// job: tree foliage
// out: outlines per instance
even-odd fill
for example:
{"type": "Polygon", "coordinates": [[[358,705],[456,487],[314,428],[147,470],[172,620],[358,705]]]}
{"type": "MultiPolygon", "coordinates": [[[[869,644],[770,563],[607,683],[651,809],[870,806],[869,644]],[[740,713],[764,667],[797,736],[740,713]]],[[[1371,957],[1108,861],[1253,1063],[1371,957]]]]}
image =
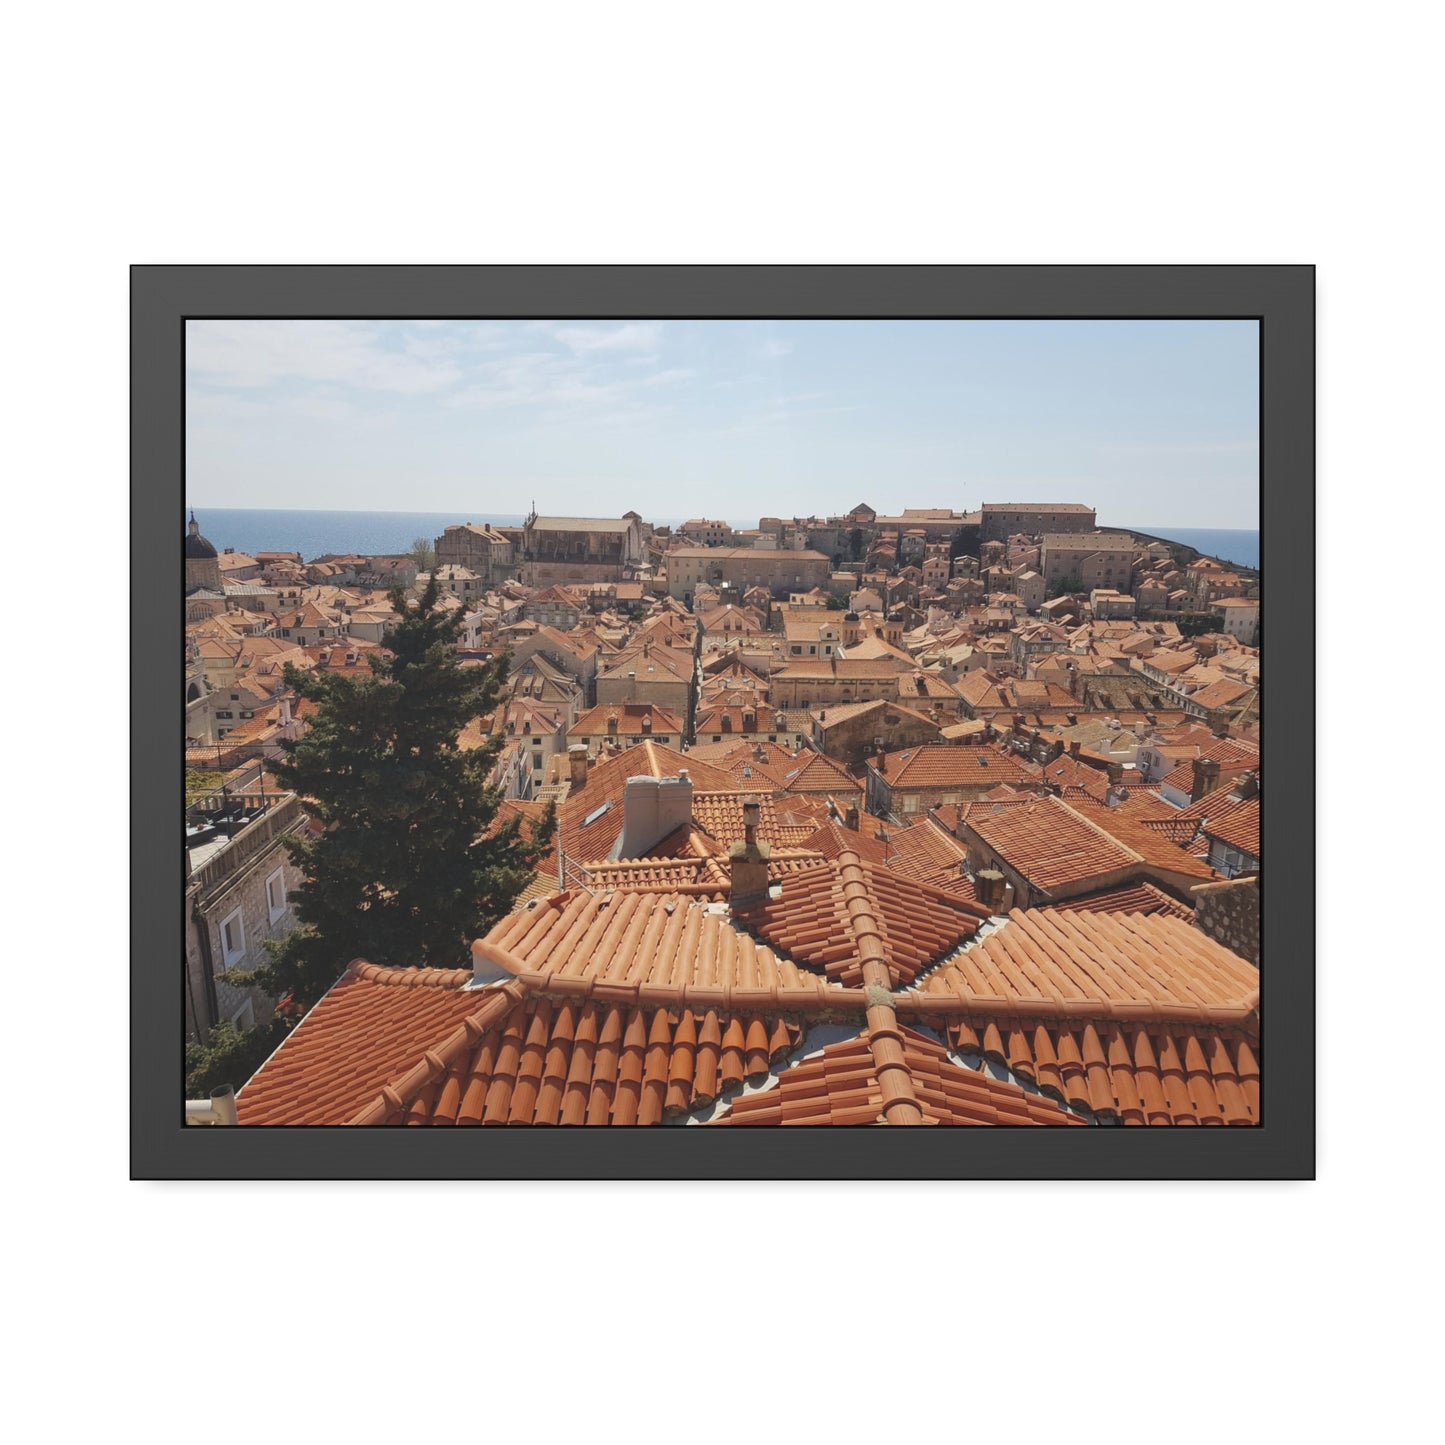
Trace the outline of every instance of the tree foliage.
{"type": "Polygon", "coordinates": [[[975,557],[979,556],[980,537],[981,529],[979,524],[962,524],[956,530],[950,542],[950,561],[964,555],[975,557]]]}
{"type": "Polygon", "coordinates": [[[862,527],[853,527],[848,534],[849,557],[855,562],[861,560],[864,554],[866,541],[866,535],[862,527]]]}
{"type": "Polygon", "coordinates": [[[287,1021],[278,1015],[268,1022],[243,1032],[226,1022],[210,1030],[205,1043],[187,1042],[185,1052],[185,1090],[187,1098],[205,1098],[213,1088],[229,1085],[239,1090],[279,1045],[287,1033],[287,1021]]]}
{"type": "Polygon", "coordinates": [[[412,543],[406,555],[415,562],[419,571],[430,572],[436,567],[436,553],[432,543],[427,538],[416,538],[412,543]]]}
{"type": "Polygon", "coordinates": [[[388,965],[456,967],[466,963],[469,943],[506,913],[546,853],[556,821],[551,808],[537,827],[523,830],[513,818],[487,836],[502,799],[487,781],[504,740],[497,736],[470,750],[458,746],[461,730],[496,706],[508,671],[505,654],[482,666],[461,666],[456,654],[462,613],[438,610],[438,588],[434,577],[414,608],[400,588],[390,594],[399,621],[369,658],[371,676],[285,669],[287,684],[317,707],[304,738],[281,744],[285,757],[272,767],[282,785],[297,792],[314,821],[311,829],[285,843],[306,879],[291,895],[302,927],[266,944],[269,960],[253,977],[269,993],[307,1007],[322,995],[354,957],[388,965]]]}
{"type": "Polygon", "coordinates": [[[220,788],[225,778],[224,772],[188,768],[185,772],[185,803],[187,807],[220,788]]]}

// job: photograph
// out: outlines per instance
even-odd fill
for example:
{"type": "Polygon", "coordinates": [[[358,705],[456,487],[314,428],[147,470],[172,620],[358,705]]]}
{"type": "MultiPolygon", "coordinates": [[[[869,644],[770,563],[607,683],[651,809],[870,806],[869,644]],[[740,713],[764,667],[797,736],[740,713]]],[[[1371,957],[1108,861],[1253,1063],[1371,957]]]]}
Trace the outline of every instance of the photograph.
{"type": "MultiPolygon", "coordinates": [[[[1102,1128],[1263,1127],[1262,773],[1261,320],[1259,316],[659,316],[191,315],[183,321],[183,547],[184,711],[183,1037],[175,1040],[174,1108],[184,1126],[263,1131],[409,1126],[1102,1128]]],[[[491,1145],[448,1146],[480,1168],[491,1145]]]]}

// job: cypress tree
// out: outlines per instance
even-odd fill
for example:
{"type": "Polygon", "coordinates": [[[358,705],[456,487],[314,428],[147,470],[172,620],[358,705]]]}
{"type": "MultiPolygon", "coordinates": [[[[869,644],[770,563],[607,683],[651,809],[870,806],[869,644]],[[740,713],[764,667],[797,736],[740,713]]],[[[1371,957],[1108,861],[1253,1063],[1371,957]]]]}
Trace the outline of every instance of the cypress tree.
{"type": "Polygon", "coordinates": [[[463,666],[457,656],[462,610],[440,611],[435,577],[413,608],[399,587],[390,594],[399,620],[368,659],[370,677],[285,668],[286,681],[299,697],[315,704],[304,737],[281,744],[285,757],[272,768],[280,783],[298,794],[315,824],[285,844],[306,878],[291,896],[301,927],[266,945],[270,958],[253,977],[267,991],[307,1008],[323,995],[354,957],[392,966],[463,967],[470,942],[506,913],[547,852],[556,820],[551,808],[537,826],[523,830],[513,818],[488,835],[502,798],[487,782],[504,740],[496,736],[474,750],[459,747],[459,733],[498,704],[508,671],[505,654],[481,666],[463,666]]]}

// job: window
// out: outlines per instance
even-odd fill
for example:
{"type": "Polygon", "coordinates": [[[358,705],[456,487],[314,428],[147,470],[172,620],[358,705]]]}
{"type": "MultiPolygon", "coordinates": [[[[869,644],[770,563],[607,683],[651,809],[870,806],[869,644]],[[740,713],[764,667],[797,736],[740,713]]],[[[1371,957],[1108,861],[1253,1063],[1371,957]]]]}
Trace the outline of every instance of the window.
{"type": "Polygon", "coordinates": [[[287,904],[283,869],[278,868],[266,879],[266,891],[270,923],[274,923],[285,913],[287,904]]]}
{"type": "Polygon", "coordinates": [[[249,997],[237,1012],[231,1017],[230,1022],[232,1026],[239,1031],[244,1032],[255,1026],[254,1003],[249,997]]]}
{"type": "Polygon", "coordinates": [[[221,937],[224,962],[227,967],[232,967],[241,961],[245,951],[245,938],[241,910],[238,908],[226,917],[221,923],[221,937]]]}

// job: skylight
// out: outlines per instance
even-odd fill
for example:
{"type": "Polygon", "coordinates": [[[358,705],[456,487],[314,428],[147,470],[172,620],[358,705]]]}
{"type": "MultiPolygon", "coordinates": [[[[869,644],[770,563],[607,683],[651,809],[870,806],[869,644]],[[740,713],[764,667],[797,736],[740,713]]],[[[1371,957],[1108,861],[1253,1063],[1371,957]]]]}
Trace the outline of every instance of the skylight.
{"type": "Polygon", "coordinates": [[[580,826],[579,830],[588,826],[610,810],[612,803],[610,800],[587,815],[580,826]]]}

